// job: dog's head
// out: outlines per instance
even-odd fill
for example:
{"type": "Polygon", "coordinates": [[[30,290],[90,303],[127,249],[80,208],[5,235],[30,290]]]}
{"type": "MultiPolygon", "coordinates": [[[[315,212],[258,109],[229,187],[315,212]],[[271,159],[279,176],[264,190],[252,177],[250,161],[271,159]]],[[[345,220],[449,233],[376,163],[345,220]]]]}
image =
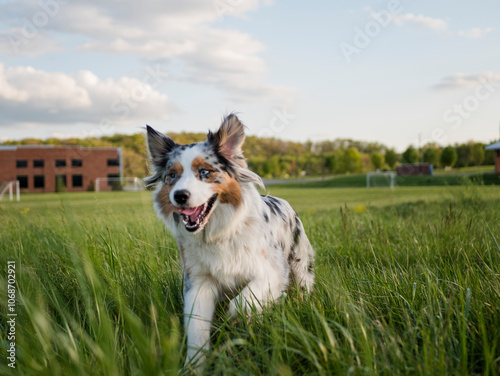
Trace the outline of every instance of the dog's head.
{"type": "Polygon", "coordinates": [[[229,114],[223,121],[219,129],[216,133],[209,132],[206,141],[187,145],[176,144],[172,139],[147,126],[147,141],[153,175],[144,180],[149,187],[159,184],[157,191],[157,202],[164,217],[180,215],[187,231],[193,233],[201,231],[218,205],[227,204],[236,207],[240,206],[242,202],[242,184],[258,184],[263,186],[262,181],[257,175],[249,171],[241,148],[245,137],[243,124],[239,120],[235,114],[229,114]]]}

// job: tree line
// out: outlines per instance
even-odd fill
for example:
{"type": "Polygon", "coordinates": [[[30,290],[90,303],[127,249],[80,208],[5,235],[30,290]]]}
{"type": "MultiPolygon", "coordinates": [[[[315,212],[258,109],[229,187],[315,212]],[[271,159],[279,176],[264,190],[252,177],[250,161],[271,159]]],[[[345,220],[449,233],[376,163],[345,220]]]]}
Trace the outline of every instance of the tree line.
{"type": "MultiPolygon", "coordinates": [[[[371,172],[376,170],[387,171],[394,170],[399,163],[432,163],[435,168],[494,165],[494,151],[484,151],[486,144],[472,141],[443,147],[433,143],[427,144],[420,148],[411,145],[402,153],[398,153],[393,149],[377,142],[368,142],[345,139],[328,140],[319,142],[295,142],[272,138],[261,138],[254,136],[248,136],[243,147],[250,168],[264,178],[291,177],[371,172]]],[[[117,134],[112,136],[104,136],[97,138],[79,138],[59,139],[53,138],[44,140],[34,139],[26,139],[19,141],[5,141],[3,145],[40,145],[44,144],[61,145],[78,145],[86,147],[122,147],[124,162],[124,172],[126,176],[146,177],[149,171],[146,162],[147,151],[143,134],[124,135],[117,134]]],[[[202,133],[167,133],[173,140],[180,144],[186,144],[205,140],[206,135],[202,133]]]]}

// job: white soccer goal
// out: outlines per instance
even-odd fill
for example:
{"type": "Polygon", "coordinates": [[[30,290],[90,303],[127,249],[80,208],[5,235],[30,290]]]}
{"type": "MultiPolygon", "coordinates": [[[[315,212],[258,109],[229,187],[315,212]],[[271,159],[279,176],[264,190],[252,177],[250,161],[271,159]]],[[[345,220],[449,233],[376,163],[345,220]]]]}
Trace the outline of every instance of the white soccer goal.
{"type": "Polygon", "coordinates": [[[366,184],[367,188],[374,187],[384,187],[388,186],[393,189],[395,185],[395,179],[396,173],[393,171],[388,171],[384,172],[371,172],[367,173],[366,178],[366,184]]]}
{"type": "Polygon", "coordinates": [[[13,192],[15,188],[16,194],[16,201],[20,201],[20,188],[19,181],[17,180],[15,181],[11,181],[3,183],[0,186],[0,201],[1,201],[8,190],[9,194],[9,197],[10,201],[13,201],[13,192]]]}
{"type": "Polygon", "coordinates": [[[134,191],[141,191],[145,189],[141,178],[135,177],[124,177],[122,178],[118,177],[108,178],[101,177],[103,178],[97,178],[95,182],[95,191],[98,192],[104,190],[110,190],[108,189],[103,189],[104,185],[105,184],[113,190],[134,191]]]}

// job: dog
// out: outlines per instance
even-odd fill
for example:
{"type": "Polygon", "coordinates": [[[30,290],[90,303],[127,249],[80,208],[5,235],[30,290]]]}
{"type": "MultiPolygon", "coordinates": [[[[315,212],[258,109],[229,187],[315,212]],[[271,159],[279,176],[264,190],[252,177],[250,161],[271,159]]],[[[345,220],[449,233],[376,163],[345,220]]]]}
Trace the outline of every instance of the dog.
{"type": "Polygon", "coordinates": [[[201,370],[209,345],[211,323],[216,304],[223,299],[229,299],[228,316],[235,319],[239,311],[248,314],[252,309],[259,310],[267,303],[274,302],[293,284],[310,293],[314,283],[314,251],[307,237],[302,222],[286,200],[259,194],[256,185],[265,189],[262,178],[248,169],[242,150],[245,137],[244,126],[235,114],[229,114],[223,120],[217,132],[208,132],[206,141],[185,145],[176,144],[172,139],[147,126],[147,141],[152,175],[145,179],[146,185],[151,188],[156,187],[153,194],[155,211],[177,240],[183,269],[184,287],[184,325],[187,336],[187,348],[186,365],[201,370]]]}

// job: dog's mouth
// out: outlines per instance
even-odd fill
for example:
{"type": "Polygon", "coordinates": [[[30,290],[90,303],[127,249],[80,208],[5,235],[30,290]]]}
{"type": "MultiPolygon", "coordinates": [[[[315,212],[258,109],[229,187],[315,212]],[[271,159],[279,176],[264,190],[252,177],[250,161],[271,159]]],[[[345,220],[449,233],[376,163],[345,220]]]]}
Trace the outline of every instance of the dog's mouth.
{"type": "Polygon", "coordinates": [[[182,217],[183,222],[187,231],[194,232],[198,230],[203,228],[206,224],[211,213],[214,205],[217,198],[218,194],[216,193],[206,202],[202,205],[192,208],[177,208],[182,217]]]}

